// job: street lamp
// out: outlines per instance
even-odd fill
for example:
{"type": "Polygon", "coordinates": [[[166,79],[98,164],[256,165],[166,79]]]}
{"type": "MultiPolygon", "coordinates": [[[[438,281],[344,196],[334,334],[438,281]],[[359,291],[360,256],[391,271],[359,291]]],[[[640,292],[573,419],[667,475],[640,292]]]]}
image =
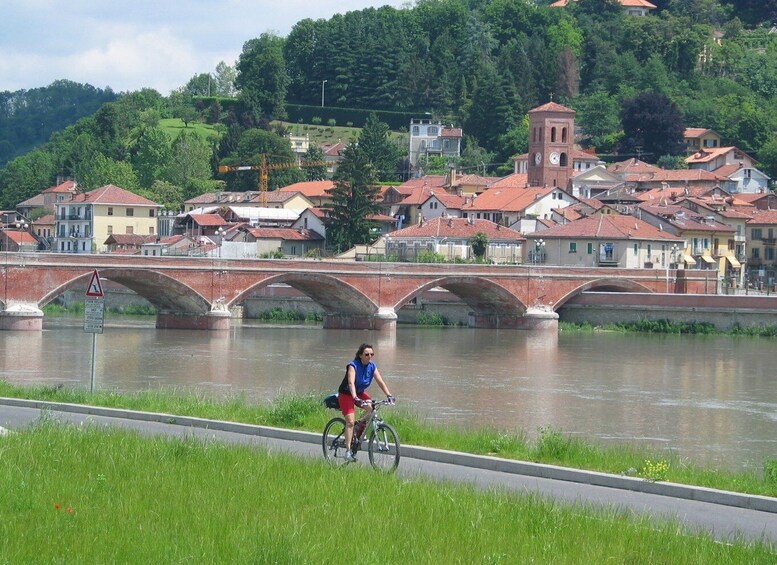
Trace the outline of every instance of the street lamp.
{"type": "Polygon", "coordinates": [[[671,264],[675,264],[675,269],[676,269],[678,246],[675,244],[673,244],[670,249],[669,259],[666,263],[666,293],[669,293],[669,272],[671,264]]]}
{"type": "Polygon", "coordinates": [[[542,262],[542,256],[545,243],[543,239],[535,240],[534,260],[534,264],[542,262]]]}
{"type": "MultiPolygon", "coordinates": [[[[16,222],[15,226],[16,226],[17,230],[21,230],[25,233],[28,229],[30,225],[25,222],[16,222]]],[[[23,237],[20,239],[18,251],[21,252],[23,247],[24,241],[23,237]]]]}
{"type": "Polygon", "coordinates": [[[323,108],[325,104],[324,105],[325,97],[324,98],[325,91],[325,84],[329,81],[326,79],[322,81],[321,88],[321,107],[323,108]]]}
{"type": "Polygon", "coordinates": [[[226,231],[223,227],[219,227],[216,231],[216,233],[219,237],[219,241],[218,244],[219,246],[218,257],[221,258],[221,250],[222,246],[223,238],[227,230],[226,231]]]}

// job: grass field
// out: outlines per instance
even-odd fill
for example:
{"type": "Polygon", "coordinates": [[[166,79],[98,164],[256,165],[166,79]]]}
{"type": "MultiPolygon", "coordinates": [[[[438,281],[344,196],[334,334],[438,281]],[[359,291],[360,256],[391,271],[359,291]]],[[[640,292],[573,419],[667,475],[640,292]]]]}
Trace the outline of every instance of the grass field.
{"type": "Polygon", "coordinates": [[[405,480],[357,466],[329,467],[323,461],[305,460],[246,447],[182,438],[143,437],[132,432],[89,426],[65,426],[45,418],[31,429],[0,437],[0,563],[232,563],[333,564],[351,560],[361,563],[441,564],[502,563],[580,564],[595,563],[663,564],[774,563],[773,547],[762,544],[716,542],[705,534],[690,534],[671,522],[658,522],[624,513],[559,504],[533,496],[416,479],[405,480]]]}
{"type": "Polygon", "coordinates": [[[159,120],[159,127],[169,135],[171,140],[176,139],[182,130],[184,130],[197,133],[203,140],[208,140],[211,136],[219,134],[216,128],[211,125],[194,121],[189,123],[188,128],[180,118],[168,118],[159,120]]]}
{"type": "MultiPolygon", "coordinates": [[[[672,454],[635,448],[628,445],[602,447],[578,438],[567,437],[561,431],[549,428],[540,429],[535,442],[529,442],[525,432],[489,428],[469,429],[432,425],[413,414],[399,408],[387,412],[386,418],[399,432],[403,444],[408,444],[550,464],[614,474],[624,474],[652,481],[667,481],[758,495],[777,496],[777,459],[767,459],[760,473],[752,471],[734,472],[696,466],[672,454]]],[[[132,394],[105,392],[90,394],[88,390],[45,387],[17,387],[0,380],[0,396],[26,398],[131,409],[320,432],[333,413],[324,408],[321,402],[324,395],[294,395],[279,397],[270,404],[249,404],[241,396],[219,401],[192,394],[178,394],[174,391],[150,391],[132,394]]]]}

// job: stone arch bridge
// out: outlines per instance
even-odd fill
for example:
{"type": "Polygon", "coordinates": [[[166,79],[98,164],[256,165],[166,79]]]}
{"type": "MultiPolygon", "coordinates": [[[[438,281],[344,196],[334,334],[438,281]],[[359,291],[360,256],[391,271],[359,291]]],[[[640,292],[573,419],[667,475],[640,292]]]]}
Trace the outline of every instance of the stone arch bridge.
{"type": "Polygon", "coordinates": [[[99,271],[100,277],[122,285],[142,296],[157,308],[157,328],[229,329],[229,309],[269,284],[284,283],[302,292],[320,305],[325,313],[324,328],[395,330],[398,309],[418,295],[433,288],[442,287],[460,298],[470,307],[469,326],[479,328],[556,329],[558,317],[556,311],[568,300],[587,290],[651,293],[675,292],[676,288],[691,293],[705,293],[708,282],[701,271],[678,272],[660,269],[569,268],[527,265],[509,265],[379,263],[306,260],[273,260],[26,253],[0,253],[2,280],[2,310],[0,314],[0,330],[41,330],[43,315],[41,308],[68,290],[86,290],[94,270],[99,271]]]}

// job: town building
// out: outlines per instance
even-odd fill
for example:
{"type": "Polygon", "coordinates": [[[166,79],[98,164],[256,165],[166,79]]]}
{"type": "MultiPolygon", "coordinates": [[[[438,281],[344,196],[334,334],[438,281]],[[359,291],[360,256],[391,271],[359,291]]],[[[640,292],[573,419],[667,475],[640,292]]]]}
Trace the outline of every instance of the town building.
{"type": "Polygon", "coordinates": [[[445,126],[439,122],[434,122],[430,119],[411,119],[409,127],[409,160],[413,171],[417,171],[430,156],[457,158],[461,155],[461,144],[463,133],[461,128],[457,128],[452,125],[445,126]]]}
{"type": "Polygon", "coordinates": [[[685,244],[683,238],[657,228],[635,217],[622,215],[596,214],[565,225],[560,225],[536,232],[526,240],[526,259],[528,263],[543,263],[551,265],[577,267],[658,268],[672,268],[685,244]]]}
{"type": "Polygon", "coordinates": [[[110,234],[119,234],[156,235],[157,223],[157,213],[163,207],[146,198],[114,185],[107,185],[87,192],[77,194],[70,198],[56,203],[56,234],[54,244],[54,251],[66,253],[90,253],[107,251],[104,243],[110,234]]]}
{"type": "Polygon", "coordinates": [[[575,111],[552,101],[529,111],[529,158],[527,172],[529,185],[542,187],[547,186],[566,189],[569,180],[573,175],[573,165],[572,154],[574,150],[574,121],[575,111]]]}
{"type": "Polygon", "coordinates": [[[395,231],[383,238],[383,247],[389,260],[416,261],[432,254],[438,255],[448,261],[462,260],[466,261],[474,259],[472,248],[472,239],[480,232],[488,238],[488,246],[484,260],[496,263],[520,263],[522,259],[522,248],[525,238],[521,233],[487,220],[470,218],[444,218],[440,217],[395,231]]]}

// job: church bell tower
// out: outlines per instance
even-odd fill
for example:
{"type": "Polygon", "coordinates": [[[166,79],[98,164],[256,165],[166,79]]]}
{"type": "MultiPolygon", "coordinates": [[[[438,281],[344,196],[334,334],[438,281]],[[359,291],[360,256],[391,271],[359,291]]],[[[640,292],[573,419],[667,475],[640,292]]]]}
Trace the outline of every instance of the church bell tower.
{"type": "Polygon", "coordinates": [[[554,186],[566,190],[569,179],[573,176],[574,121],[575,111],[552,101],[528,111],[529,118],[528,182],[530,186],[554,186]]]}

